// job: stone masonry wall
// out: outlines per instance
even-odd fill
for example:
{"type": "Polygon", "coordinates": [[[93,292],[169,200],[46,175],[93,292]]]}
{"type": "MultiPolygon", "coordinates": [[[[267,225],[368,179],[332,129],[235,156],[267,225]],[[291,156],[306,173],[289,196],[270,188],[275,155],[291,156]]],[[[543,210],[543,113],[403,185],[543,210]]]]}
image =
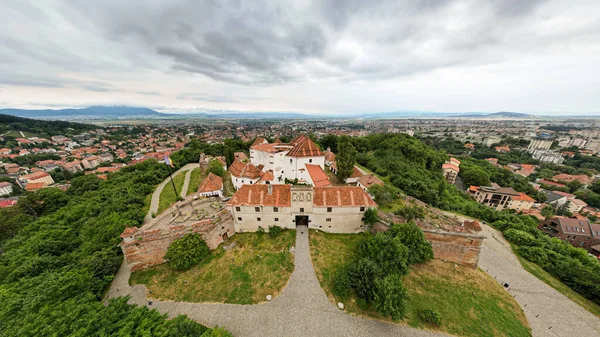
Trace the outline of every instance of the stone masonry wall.
{"type": "Polygon", "coordinates": [[[122,235],[123,240],[121,247],[125,257],[131,265],[133,271],[144,269],[148,267],[166,262],[164,257],[171,242],[190,233],[198,233],[204,239],[211,250],[217,248],[224,240],[224,234],[226,238],[235,234],[232,218],[230,213],[224,210],[220,212],[219,216],[212,219],[205,219],[189,225],[173,225],[166,229],[152,229],[144,231],[134,227],[126,229],[122,235]]]}
{"type": "Polygon", "coordinates": [[[482,245],[484,238],[485,237],[476,235],[460,233],[443,232],[439,232],[424,230],[424,234],[426,239],[431,242],[435,258],[450,261],[455,263],[473,268],[477,268],[482,245]]]}

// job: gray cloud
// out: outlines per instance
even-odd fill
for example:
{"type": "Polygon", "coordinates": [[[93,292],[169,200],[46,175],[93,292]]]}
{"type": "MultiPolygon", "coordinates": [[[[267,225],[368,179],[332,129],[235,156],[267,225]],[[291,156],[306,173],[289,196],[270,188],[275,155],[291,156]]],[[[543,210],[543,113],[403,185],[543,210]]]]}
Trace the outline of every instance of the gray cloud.
{"type": "MultiPolygon", "coordinates": [[[[577,57],[583,49],[593,54],[600,38],[600,7],[595,0],[583,0],[575,7],[567,0],[425,0],[405,1],[389,0],[273,1],[267,0],[245,1],[236,0],[202,1],[103,0],[102,5],[86,0],[49,0],[41,3],[30,0],[10,0],[0,3],[0,84],[4,87],[45,87],[53,90],[82,89],[99,98],[111,95],[110,100],[116,100],[119,93],[144,96],[148,100],[155,98],[230,105],[241,104],[287,104],[287,96],[301,93],[281,90],[288,85],[296,88],[303,85],[321,88],[305,95],[346,88],[357,90],[388,81],[402,82],[429,76],[437,71],[473,69],[484,66],[514,64],[516,60],[544,57],[549,65],[553,57],[566,51],[577,57]],[[268,92],[261,90],[275,90],[280,97],[278,101],[268,92]],[[201,88],[203,94],[181,95],[201,88]],[[270,100],[255,100],[266,95],[270,100]]],[[[295,102],[313,102],[312,97],[298,97],[295,102]]],[[[346,97],[335,97],[342,102],[346,97]]]]}

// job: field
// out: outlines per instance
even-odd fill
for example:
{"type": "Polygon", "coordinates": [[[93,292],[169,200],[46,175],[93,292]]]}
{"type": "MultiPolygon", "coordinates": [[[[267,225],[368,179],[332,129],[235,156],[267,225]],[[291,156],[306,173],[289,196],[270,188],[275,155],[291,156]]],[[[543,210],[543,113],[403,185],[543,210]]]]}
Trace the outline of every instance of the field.
{"type": "Polygon", "coordinates": [[[284,288],[288,281],[294,268],[293,255],[288,252],[290,247],[294,245],[295,239],[295,230],[285,230],[277,238],[270,238],[267,233],[239,233],[230,238],[226,244],[236,242],[236,247],[228,251],[218,248],[203,262],[187,271],[179,272],[172,269],[166,264],[150,268],[150,269],[132,273],[130,280],[131,284],[145,284],[151,292],[151,297],[158,299],[191,302],[235,303],[242,304],[252,304],[264,302],[269,294],[275,296],[284,288]]]}
{"type": "Polygon", "coordinates": [[[194,193],[198,190],[200,184],[203,178],[201,169],[199,168],[194,168],[191,173],[188,188],[186,195],[190,195],[194,193]]]}
{"type": "MultiPolygon", "coordinates": [[[[523,312],[514,299],[496,282],[481,270],[474,270],[436,260],[426,264],[413,266],[411,272],[404,279],[404,284],[408,289],[410,298],[408,315],[404,320],[396,323],[463,336],[532,336],[523,312]],[[442,320],[441,326],[435,328],[424,323],[419,319],[419,313],[424,309],[431,309],[439,312],[442,320]]],[[[352,255],[354,245],[361,239],[361,235],[350,235],[330,234],[314,231],[310,231],[311,256],[317,276],[323,288],[332,302],[343,302],[348,313],[367,316],[391,322],[391,318],[383,317],[368,305],[363,303],[359,306],[356,296],[343,299],[337,298],[332,294],[331,287],[336,268],[344,264],[352,255]]]]}
{"type": "Polygon", "coordinates": [[[159,200],[159,204],[157,212],[157,215],[174,204],[177,199],[182,188],[184,183],[186,172],[181,172],[174,176],[173,177],[173,183],[175,184],[178,194],[176,195],[173,189],[173,185],[170,181],[165,185],[160,195],[159,200]]]}
{"type": "Polygon", "coordinates": [[[584,297],[570,288],[559,280],[555,278],[536,264],[520,256],[515,251],[515,253],[524,269],[539,279],[575,302],[591,313],[599,317],[600,317],[600,306],[584,297]]]}

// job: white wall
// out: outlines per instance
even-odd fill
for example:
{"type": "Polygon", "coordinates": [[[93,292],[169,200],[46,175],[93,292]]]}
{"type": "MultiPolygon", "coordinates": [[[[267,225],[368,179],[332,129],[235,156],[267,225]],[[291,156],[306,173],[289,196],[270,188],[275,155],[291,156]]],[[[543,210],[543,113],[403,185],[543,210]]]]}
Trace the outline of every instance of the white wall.
{"type": "Polygon", "coordinates": [[[242,177],[240,178],[232,175],[231,178],[234,187],[237,191],[242,185],[247,184],[254,184],[261,178],[251,179],[246,177],[242,177]]]}

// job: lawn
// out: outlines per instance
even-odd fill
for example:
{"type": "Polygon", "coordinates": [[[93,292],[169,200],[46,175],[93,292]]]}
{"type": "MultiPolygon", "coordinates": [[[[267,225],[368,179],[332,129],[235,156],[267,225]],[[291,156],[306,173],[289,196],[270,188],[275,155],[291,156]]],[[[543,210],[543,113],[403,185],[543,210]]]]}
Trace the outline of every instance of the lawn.
{"type": "MultiPolygon", "coordinates": [[[[496,282],[481,270],[474,270],[436,260],[426,264],[413,266],[410,274],[405,277],[404,282],[410,294],[408,315],[404,320],[396,323],[409,325],[414,327],[440,331],[458,336],[532,336],[523,312],[517,302],[496,282]],[[442,324],[439,328],[434,328],[423,323],[419,318],[419,312],[424,309],[432,309],[440,313],[442,324]]],[[[317,277],[332,303],[343,302],[347,311],[352,314],[363,315],[391,322],[390,318],[384,317],[364,303],[360,307],[355,297],[343,299],[337,298],[332,294],[331,287],[336,268],[344,264],[352,255],[353,247],[361,239],[361,235],[353,235],[329,234],[311,230],[310,235],[311,256],[317,277]]]]}
{"type": "Polygon", "coordinates": [[[190,178],[190,180],[188,188],[186,195],[190,195],[196,192],[198,189],[203,178],[201,169],[199,168],[194,168],[191,173],[190,178]]]}
{"type": "Polygon", "coordinates": [[[174,192],[172,183],[169,181],[164,187],[160,195],[159,200],[159,204],[157,212],[157,215],[174,204],[178,197],[180,193],[184,183],[186,173],[185,171],[179,173],[173,177],[173,181],[175,185],[177,190],[177,194],[174,192]]]}
{"type": "Polygon", "coordinates": [[[591,313],[599,317],[600,317],[600,306],[584,297],[576,292],[534,263],[522,257],[515,251],[515,247],[513,245],[513,251],[518,258],[523,268],[536,277],[556,290],[569,298],[591,313]]]}
{"type": "Polygon", "coordinates": [[[276,238],[270,238],[268,234],[250,233],[239,233],[230,238],[226,244],[236,242],[236,248],[226,251],[219,247],[203,262],[187,271],[179,272],[172,269],[166,264],[153,267],[146,270],[132,273],[130,280],[131,284],[145,284],[151,292],[150,296],[157,299],[190,302],[203,302],[249,304],[264,302],[269,294],[275,296],[280,293],[287,283],[294,268],[293,261],[293,254],[289,253],[289,248],[295,244],[295,230],[286,230],[276,238]]]}

